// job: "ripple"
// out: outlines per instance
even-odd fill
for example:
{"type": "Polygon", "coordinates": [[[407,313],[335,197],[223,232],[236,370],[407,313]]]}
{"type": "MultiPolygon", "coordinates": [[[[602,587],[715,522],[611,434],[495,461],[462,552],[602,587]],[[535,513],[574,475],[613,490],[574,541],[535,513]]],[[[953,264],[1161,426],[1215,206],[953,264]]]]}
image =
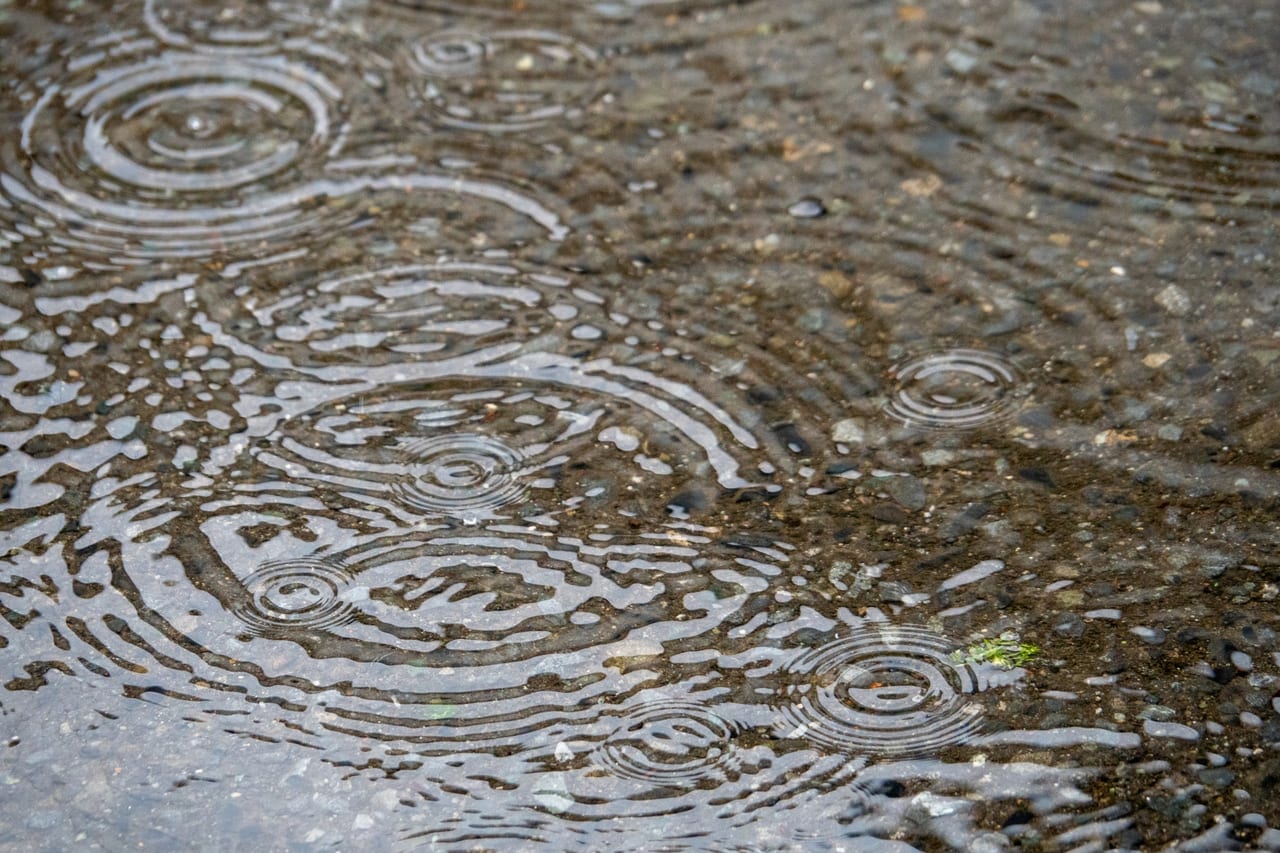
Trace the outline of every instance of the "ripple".
{"type": "Polygon", "coordinates": [[[1053,240],[1037,252],[1071,258],[1105,250],[1124,257],[1140,238],[1175,244],[1191,238],[1205,224],[1234,227],[1270,223],[1280,205],[1280,156],[1270,87],[1256,75],[1256,58],[1249,48],[1226,52],[1207,67],[1168,61],[1167,45],[1182,44],[1190,55],[1210,55],[1223,44],[1246,45],[1256,39],[1249,16],[1175,13],[1151,18],[1129,8],[1114,33],[1070,33],[1039,15],[1013,21],[994,8],[977,12],[973,31],[1000,32],[999,38],[958,43],[950,23],[911,28],[909,51],[932,61],[900,65],[902,88],[927,116],[901,143],[913,169],[930,160],[939,192],[928,203],[944,210],[947,219],[962,219],[1027,245],[1026,228],[1036,226],[1053,240]],[[1101,54],[1121,57],[1132,86],[1113,87],[1106,80],[1118,70],[1095,61],[1101,54]]]}
{"type": "Polygon", "coordinates": [[[736,732],[732,723],[720,717],[710,708],[695,702],[673,700],[646,703],[630,709],[625,720],[594,753],[597,763],[617,776],[651,784],[690,787],[707,778],[720,778],[733,775],[736,762],[732,740],[736,732]]]}
{"type": "Polygon", "coordinates": [[[897,366],[893,372],[895,388],[885,407],[886,413],[908,425],[933,429],[972,429],[995,421],[1010,414],[1022,389],[1019,377],[1014,367],[1002,357],[990,352],[968,349],[952,349],[915,357],[897,366]]]}
{"type": "Polygon", "coordinates": [[[396,487],[404,501],[423,510],[458,516],[508,504],[519,499],[525,493],[512,474],[524,457],[498,439],[483,435],[466,433],[431,437],[406,443],[402,450],[407,469],[405,477],[399,480],[396,487]]]}
{"type": "Polygon", "coordinates": [[[747,489],[776,492],[771,473],[791,466],[790,457],[806,450],[751,417],[750,402],[740,385],[726,383],[693,353],[660,345],[662,324],[637,321],[566,275],[554,275],[496,261],[485,263],[447,261],[428,265],[394,265],[351,273],[301,271],[264,299],[225,300],[217,280],[197,289],[207,311],[199,325],[214,341],[267,369],[243,392],[279,400],[278,413],[264,416],[256,430],[258,461],[275,469],[274,476],[325,490],[326,500],[369,502],[394,512],[386,498],[394,495],[401,504],[450,514],[450,503],[428,494],[442,485],[426,486],[416,454],[440,449],[433,443],[477,435],[489,460],[463,464],[471,473],[437,471],[449,480],[490,471],[498,478],[480,486],[481,502],[466,513],[473,522],[508,504],[536,503],[544,512],[569,512],[588,505],[611,521],[623,510],[635,517],[665,517],[672,505],[695,511],[747,489]]]}
{"type": "MultiPolygon", "coordinates": [[[[323,80],[302,68],[251,63],[227,69],[223,60],[176,55],[115,70],[96,86],[69,93],[65,103],[85,116],[84,151],[103,176],[147,194],[220,191],[263,180],[295,162],[304,146],[314,150],[330,135],[329,98],[338,96],[323,80]],[[283,130],[297,126],[301,132],[283,130]]],[[[32,152],[41,126],[39,111],[24,129],[23,148],[32,152]]]]}
{"type": "Polygon", "coordinates": [[[781,710],[786,737],[802,737],[830,750],[899,757],[926,754],[973,739],[982,728],[981,708],[963,697],[986,688],[986,679],[971,666],[954,662],[949,655],[955,646],[941,636],[908,626],[865,630],[804,653],[788,666],[790,684],[784,692],[781,710]]]}
{"type": "Polygon", "coordinates": [[[449,199],[433,209],[441,217],[465,202],[495,203],[541,226],[540,235],[560,239],[566,233],[554,213],[501,178],[484,176],[471,164],[441,171],[411,171],[415,158],[399,158],[390,172],[383,161],[332,158],[353,135],[349,104],[366,86],[341,57],[228,55],[170,50],[151,55],[123,48],[121,57],[99,53],[69,60],[18,88],[17,101],[25,115],[17,145],[3,150],[5,166],[0,185],[11,204],[2,211],[29,240],[39,234],[56,245],[51,254],[68,249],[102,264],[135,265],[156,259],[198,258],[233,252],[241,262],[257,254],[277,254],[286,242],[291,250],[350,224],[361,215],[361,201],[379,210],[387,203],[406,204],[421,196],[449,199]]]}
{"type": "Polygon", "coordinates": [[[598,298],[588,304],[571,289],[568,276],[527,269],[497,258],[491,261],[441,261],[430,264],[385,264],[343,272],[310,267],[275,273],[265,296],[246,291],[244,300],[225,300],[225,281],[212,280],[202,290],[205,308],[218,324],[261,353],[258,359],[275,368],[283,360],[296,369],[331,365],[371,367],[407,362],[440,361],[481,352],[509,341],[534,338],[552,329],[592,328],[597,316],[579,319],[587,310],[599,316],[598,298]]]}
{"type": "Polygon", "coordinates": [[[298,0],[270,0],[266,2],[246,2],[242,0],[146,0],[143,13],[148,28],[165,43],[179,48],[251,53],[268,53],[278,50],[280,42],[310,35],[321,23],[317,15],[319,4],[298,0]]]}
{"type": "Polygon", "coordinates": [[[339,89],[312,68],[275,59],[214,58],[195,54],[167,53],[130,64],[81,70],[45,88],[24,119],[20,144],[28,163],[22,174],[5,174],[1,180],[10,198],[66,225],[73,248],[83,243],[124,252],[202,254],[233,238],[237,228],[268,227],[274,212],[255,209],[248,197],[258,194],[258,186],[319,157],[330,136],[339,89]],[[174,204],[175,195],[187,203],[174,204]]]}
{"type": "Polygon", "coordinates": [[[596,96],[599,59],[595,51],[577,41],[553,32],[533,30],[498,30],[481,34],[458,30],[439,33],[412,42],[408,49],[407,70],[422,82],[411,83],[413,99],[421,101],[433,120],[444,126],[490,133],[523,132],[552,121],[576,117],[596,96]]]}
{"type": "Polygon", "coordinates": [[[651,10],[669,15],[679,15],[747,5],[755,0],[570,0],[566,2],[548,2],[544,0],[475,0],[471,2],[456,0],[383,0],[388,4],[417,12],[431,12],[445,15],[508,19],[517,11],[521,16],[553,19],[560,18],[570,12],[581,14],[592,12],[609,19],[627,18],[638,11],[651,10]]]}
{"type": "Polygon", "coordinates": [[[667,410],[641,386],[615,385],[553,358],[495,364],[471,380],[454,377],[374,387],[298,414],[248,452],[271,476],[264,489],[310,488],[330,507],[374,507],[406,522],[418,516],[443,516],[471,523],[502,516],[504,509],[558,515],[588,507],[611,520],[618,511],[634,517],[659,517],[690,488],[742,489],[749,485],[738,475],[738,463],[690,413],[667,410]],[[532,364],[548,376],[541,382],[526,378],[532,364]]]}
{"type": "Polygon", "coordinates": [[[341,565],[323,560],[300,559],[268,563],[242,581],[250,597],[248,605],[234,608],[235,614],[260,633],[267,634],[279,629],[316,629],[334,626],[350,618],[353,612],[351,605],[342,596],[352,577],[341,565]]]}
{"type": "Polygon", "coordinates": [[[325,715],[317,727],[332,734],[417,746],[434,754],[531,747],[541,742],[534,732],[593,720],[598,702],[637,679],[616,673],[609,662],[661,653],[669,642],[695,649],[752,617],[755,592],[767,586],[765,554],[750,559],[706,536],[682,528],[627,535],[596,531],[586,539],[535,527],[488,526],[457,533],[427,525],[412,531],[384,532],[376,522],[315,510],[290,522],[279,517],[289,504],[245,486],[171,500],[144,498],[109,521],[135,519],[135,538],[122,545],[120,587],[139,609],[138,637],[157,664],[152,678],[180,692],[232,682],[251,672],[258,693],[283,695],[299,711],[318,702],[325,715]],[[179,518],[199,504],[209,512],[197,531],[181,533],[179,518]],[[236,566],[262,567],[241,577],[236,566]]]}

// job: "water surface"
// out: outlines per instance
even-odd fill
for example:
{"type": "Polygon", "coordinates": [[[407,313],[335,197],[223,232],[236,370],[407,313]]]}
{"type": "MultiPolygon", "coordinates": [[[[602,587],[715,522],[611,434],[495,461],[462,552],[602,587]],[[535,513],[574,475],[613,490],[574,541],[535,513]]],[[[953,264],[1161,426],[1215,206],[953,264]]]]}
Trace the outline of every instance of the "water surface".
{"type": "Polygon", "coordinates": [[[13,849],[93,848],[753,851],[757,850],[1280,849],[1280,625],[1277,210],[1280,206],[1280,19],[1264,4],[979,2],[955,6],[879,2],[674,0],[146,2],[0,4],[5,136],[0,144],[0,707],[4,817],[13,849]]]}

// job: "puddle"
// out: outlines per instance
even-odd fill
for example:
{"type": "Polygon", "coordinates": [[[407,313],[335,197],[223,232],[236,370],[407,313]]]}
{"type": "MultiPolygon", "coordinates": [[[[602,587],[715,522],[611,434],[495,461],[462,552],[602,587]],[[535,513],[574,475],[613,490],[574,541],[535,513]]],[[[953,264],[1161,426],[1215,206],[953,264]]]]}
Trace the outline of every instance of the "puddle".
{"type": "Polygon", "coordinates": [[[731,851],[1073,849],[1280,850],[1280,624],[1277,220],[1280,20],[1270,9],[1207,9],[1185,2],[933,5],[705,0],[122,2],[104,9],[59,2],[3,4],[0,173],[0,638],[3,816],[22,849],[128,848],[731,851]]]}

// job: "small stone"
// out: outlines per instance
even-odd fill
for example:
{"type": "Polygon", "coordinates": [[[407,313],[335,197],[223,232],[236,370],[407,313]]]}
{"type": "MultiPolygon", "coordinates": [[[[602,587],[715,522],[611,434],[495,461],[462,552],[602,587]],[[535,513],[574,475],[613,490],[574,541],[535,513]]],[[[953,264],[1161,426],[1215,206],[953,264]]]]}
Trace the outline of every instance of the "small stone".
{"type": "Polygon", "coordinates": [[[841,272],[833,270],[828,270],[819,275],[817,282],[839,300],[848,296],[853,291],[853,282],[841,272]]]}
{"type": "Polygon", "coordinates": [[[1165,738],[1190,741],[1196,741],[1200,740],[1200,735],[1193,727],[1171,722],[1161,722],[1149,719],[1144,722],[1143,730],[1148,736],[1158,738],[1165,738]]]}
{"type": "Polygon", "coordinates": [[[1235,780],[1235,774],[1231,771],[1224,768],[1208,768],[1210,769],[1201,770],[1197,775],[1200,781],[1204,784],[1210,787],[1223,788],[1230,786],[1235,780]]]}
{"type": "Polygon", "coordinates": [[[46,329],[37,332],[24,340],[21,345],[21,349],[31,352],[48,352],[58,345],[58,337],[51,331],[46,329]]]}
{"type": "Polygon", "coordinates": [[[1149,354],[1142,359],[1143,364],[1152,369],[1156,369],[1162,366],[1170,360],[1171,356],[1169,353],[1159,352],[1149,354]]]}
{"type": "Polygon", "coordinates": [[[902,582],[890,581],[883,581],[878,586],[878,598],[881,603],[892,603],[899,604],[904,603],[911,594],[910,586],[902,582]]]}
{"type": "Polygon", "coordinates": [[[860,445],[866,442],[865,422],[861,419],[846,419],[838,422],[834,425],[832,439],[839,443],[860,445]]]}
{"type": "Polygon", "coordinates": [[[943,183],[940,177],[935,174],[929,174],[923,177],[904,180],[899,185],[903,192],[913,197],[930,197],[942,187],[943,183]]]}
{"type": "Polygon", "coordinates": [[[1170,441],[1177,441],[1181,439],[1183,430],[1180,426],[1172,424],[1163,424],[1157,430],[1157,435],[1161,440],[1170,441]]]}
{"type": "Polygon", "coordinates": [[[921,460],[923,464],[929,467],[941,467],[949,465],[955,461],[955,454],[951,451],[942,449],[924,451],[921,455],[921,460]]]}
{"type": "Polygon", "coordinates": [[[973,503],[941,525],[939,529],[939,535],[946,540],[956,539],[969,533],[977,526],[978,522],[990,512],[990,507],[983,503],[973,503]]]}
{"type": "Polygon", "coordinates": [[[772,253],[778,249],[781,243],[780,237],[775,233],[770,233],[764,237],[756,239],[753,244],[755,249],[758,253],[767,255],[772,253]]]}
{"type": "Polygon", "coordinates": [[[978,64],[978,59],[972,55],[958,49],[953,48],[946,53],[944,59],[948,67],[959,74],[966,74],[973,70],[978,64]]]}
{"type": "Polygon", "coordinates": [[[802,329],[811,333],[815,333],[820,331],[827,326],[830,316],[828,311],[820,307],[812,307],[801,314],[797,320],[797,326],[802,329]]]}
{"type": "Polygon", "coordinates": [[[788,209],[788,213],[793,217],[799,219],[809,219],[818,218],[826,215],[827,209],[821,201],[812,197],[806,197],[792,204],[788,209]]]}
{"type": "Polygon", "coordinates": [[[1230,104],[1235,102],[1237,98],[1232,88],[1226,84],[1219,81],[1208,80],[1198,83],[1197,87],[1204,98],[1209,101],[1221,104],[1230,104]]]}
{"type": "Polygon", "coordinates": [[[1156,303],[1171,315],[1180,317],[1189,314],[1192,308],[1191,299],[1183,289],[1174,284],[1169,284],[1155,296],[1156,303]]]}
{"type": "Polygon", "coordinates": [[[899,504],[905,508],[918,511],[926,506],[927,496],[923,483],[914,476],[891,477],[885,485],[885,491],[899,504]]]}
{"type": "Polygon", "coordinates": [[[1076,639],[1082,636],[1085,630],[1085,622],[1075,613],[1061,613],[1054,619],[1053,630],[1060,636],[1076,639]]]}
{"type": "Polygon", "coordinates": [[[1245,75],[1241,82],[1243,88],[1254,94],[1269,98],[1280,94],[1280,79],[1268,76],[1256,71],[1245,75]]]}
{"type": "Polygon", "coordinates": [[[1159,722],[1168,722],[1173,721],[1176,717],[1176,711],[1170,707],[1156,704],[1147,706],[1140,711],[1138,717],[1144,720],[1153,720],[1159,722]]]}

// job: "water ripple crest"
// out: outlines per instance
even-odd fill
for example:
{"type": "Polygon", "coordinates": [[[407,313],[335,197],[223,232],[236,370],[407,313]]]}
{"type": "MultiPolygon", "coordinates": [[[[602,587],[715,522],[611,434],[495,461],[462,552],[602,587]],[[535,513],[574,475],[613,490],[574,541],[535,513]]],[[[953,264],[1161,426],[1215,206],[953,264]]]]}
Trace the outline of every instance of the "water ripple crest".
{"type": "Polygon", "coordinates": [[[992,352],[969,349],[951,349],[915,357],[897,366],[893,372],[895,387],[885,406],[886,413],[908,425],[933,429],[971,429],[999,420],[1012,412],[1020,395],[1026,391],[1015,368],[1008,360],[992,352]]]}
{"type": "MultiPolygon", "coordinates": [[[[15,104],[24,114],[19,137],[1,150],[0,190],[10,203],[1,212],[32,245],[47,241],[50,256],[69,250],[112,266],[232,254],[242,261],[288,244],[293,252],[320,234],[332,233],[360,217],[364,205],[381,211],[389,201],[409,204],[425,195],[436,217],[466,204],[497,205],[533,223],[540,235],[562,240],[567,231],[554,212],[502,176],[484,174],[471,162],[418,170],[419,156],[405,152],[363,157],[352,139],[372,132],[359,121],[355,104],[377,99],[368,81],[342,53],[303,50],[267,55],[168,49],[157,52],[147,44],[125,43],[117,51],[74,56],[17,86],[15,104]]],[[[485,220],[487,228],[518,235],[521,227],[485,220]]]]}
{"type": "Polygon", "coordinates": [[[174,47],[232,53],[270,53],[276,51],[280,43],[307,37],[322,27],[324,21],[319,14],[321,4],[304,0],[270,0],[266,2],[246,2],[238,0],[146,0],[143,15],[148,28],[162,41],[174,47]]]}
{"type": "Polygon", "coordinates": [[[339,624],[352,616],[353,610],[343,596],[352,576],[340,565],[326,560],[302,559],[269,562],[242,580],[250,596],[249,605],[237,608],[236,614],[256,631],[265,635],[279,628],[323,628],[339,624]]]}
{"type": "Polygon", "coordinates": [[[782,696],[780,729],[788,736],[806,739],[834,751],[898,757],[935,753],[942,748],[972,740],[982,729],[981,707],[965,698],[989,686],[982,669],[952,660],[953,645],[943,637],[923,629],[897,626],[865,629],[802,654],[787,667],[789,682],[782,696]]]}
{"type": "Polygon", "coordinates": [[[596,751],[595,756],[598,764],[618,776],[652,784],[683,787],[692,786],[707,778],[733,776],[737,762],[732,740],[736,732],[733,723],[717,715],[714,709],[695,702],[671,700],[650,702],[631,708],[625,719],[596,751]]]}
{"type": "Polygon", "coordinates": [[[596,97],[596,82],[600,72],[598,54],[585,44],[555,32],[536,30],[495,30],[478,33],[454,29],[417,39],[408,45],[404,64],[409,77],[410,96],[441,126],[491,133],[525,132],[547,123],[580,115],[583,107],[596,97]]]}

